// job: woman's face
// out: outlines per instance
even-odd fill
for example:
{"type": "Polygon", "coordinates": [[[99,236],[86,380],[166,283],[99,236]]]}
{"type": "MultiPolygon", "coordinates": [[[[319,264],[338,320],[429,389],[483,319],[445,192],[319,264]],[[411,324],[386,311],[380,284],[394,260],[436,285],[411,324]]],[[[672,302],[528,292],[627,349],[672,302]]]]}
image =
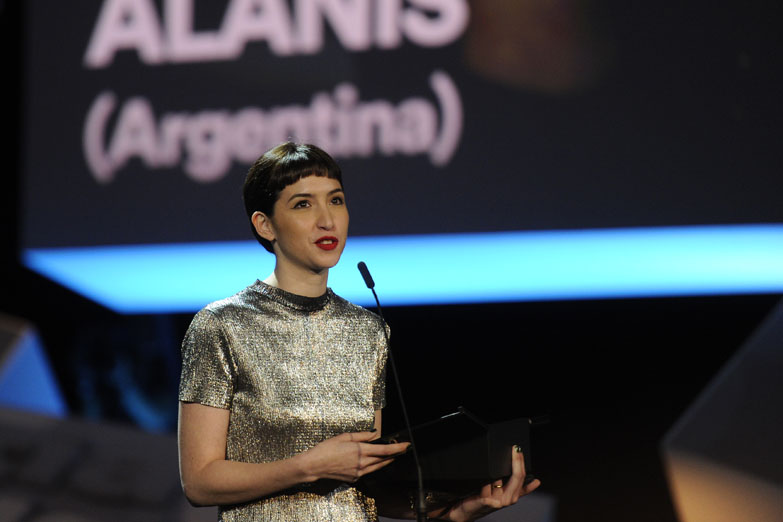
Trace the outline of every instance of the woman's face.
{"type": "Polygon", "coordinates": [[[342,187],[338,181],[330,178],[312,175],[301,179],[283,189],[274,205],[273,216],[266,218],[266,234],[258,232],[273,243],[278,266],[319,272],[332,267],[338,262],[345,245],[349,221],[349,217],[342,187]]]}

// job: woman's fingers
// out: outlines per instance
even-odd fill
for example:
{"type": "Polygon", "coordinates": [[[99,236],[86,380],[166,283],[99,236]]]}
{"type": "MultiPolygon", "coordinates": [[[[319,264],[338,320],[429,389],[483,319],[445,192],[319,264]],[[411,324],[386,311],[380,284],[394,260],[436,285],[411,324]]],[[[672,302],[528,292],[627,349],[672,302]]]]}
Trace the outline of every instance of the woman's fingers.
{"type": "Polygon", "coordinates": [[[524,488],[524,494],[526,494],[530,493],[536,489],[541,485],[541,483],[539,479],[534,479],[534,480],[527,484],[524,488]]]}
{"type": "Polygon", "coordinates": [[[522,453],[517,450],[518,446],[512,447],[512,474],[503,488],[503,499],[504,505],[509,505],[515,502],[521,495],[525,475],[524,462],[524,457],[522,453]]]}
{"type": "MultiPolygon", "coordinates": [[[[374,455],[387,455],[392,456],[398,454],[404,453],[410,445],[409,441],[400,443],[378,444],[366,444],[367,448],[363,454],[374,455]]],[[[349,440],[358,443],[367,443],[378,438],[377,432],[351,432],[339,435],[335,437],[349,440]]]]}
{"type": "Polygon", "coordinates": [[[366,474],[378,469],[377,464],[382,463],[381,467],[391,463],[395,457],[401,455],[407,450],[409,443],[399,443],[397,444],[382,445],[370,444],[361,444],[361,458],[359,464],[361,474],[366,474]]]}
{"type": "Polygon", "coordinates": [[[364,444],[365,448],[364,454],[368,455],[377,456],[393,457],[405,453],[410,445],[407,441],[402,443],[386,444],[364,444]]]}
{"type": "Polygon", "coordinates": [[[360,477],[374,472],[392,463],[394,458],[386,458],[364,468],[362,469],[360,477]]]}
{"type": "Polygon", "coordinates": [[[490,495],[487,500],[487,505],[494,509],[498,509],[504,507],[505,493],[508,485],[504,485],[502,480],[498,480],[490,484],[490,495]]]}
{"type": "Polygon", "coordinates": [[[508,481],[503,487],[503,496],[502,501],[504,506],[516,503],[520,497],[533,491],[540,485],[540,481],[536,479],[525,485],[526,472],[525,467],[524,456],[519,446],[512,447],[512,474],[508,481]]]}

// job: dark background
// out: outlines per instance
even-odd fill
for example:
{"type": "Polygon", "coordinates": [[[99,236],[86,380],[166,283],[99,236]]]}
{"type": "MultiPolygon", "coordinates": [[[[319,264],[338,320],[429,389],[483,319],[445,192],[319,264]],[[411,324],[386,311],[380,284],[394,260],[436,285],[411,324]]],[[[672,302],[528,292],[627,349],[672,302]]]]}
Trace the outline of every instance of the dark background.
{"type": "MultiPolygon", "coordinates": [[[[407,43],[397,49],[347,52],[328,31],[323,51],[311,56],[278,57],[269,52],[264,42],[249,42],[239,60],[145,65],[134,50],[118,51],[110,67],[89,70],[81,65],[102,1],[67,3],[36,0],[26,3],[24,108],[23,246],[32,247],[236,240],[247,239],[245,218],[237,197],[248,165],[235,162],[224,178],[210,183],[195,183],[179,168],[148,169],[138,157],[129,161],[109,184],[97,184],[89,172],[82,151],[82,130],[89,108],[101,91],[115,92],[120,106],[135,95],[149,99],[156,119],[165,113],[224,109],[232,113],[246,107],[308,105],[314,92],[331,92],[340,81],[357,86],[361,101],[388,100],[394,104],[416,95],[436,103],[427,81],[434,70],[442,69],[453,79],[463,101],[464,127],[459,148],[447,166],[435,167],[425,155],[337,159],[344,169],[354,235],[405,234],[642,226],[783,222],[783,206],[780,202],[782,106],[778,101],[781,65],[777,19],[767,3],[701,2],[640,6],[620,1],[578,1],[564,2],[485,0],[471,2],[471,22],[462,38],[445,47],[426,48],[407,43]],[[51,213],[61,218],[57,233],[49,231],[51,213]],[[504,57],[494,70],[486,66],[497,56],[504,57]]],[[[216,29],[227,2],[195,2],[197,29],[216,29]]]]}
{"type": "MultiPolygon", "coordinates": [[[[557,496],[559,521],[675,521],[657,447],[665,432],[780,298],[776,295],[731,296],[390,308],[386,311],[413,421],[449,412],[460,404],[489,420],[515,416],[549,415],[551,422],[534,431],[533,462],[544,491],[557,496]]],[[[702,188],[705,202],[715,201],[716,217],[734,195],[742,202],[736,208],[749,221],[783,221],[769,203],[779,201],[780,158],[779,47],[776,17],[762,2],[723,2],[673,7],[628,5],[620,2],[605,2],[612,34],[626,42],[617,51],[647,58],[623,74],[622,81],[632,85],[641,77],[665,75],[687,85],[692,97],[672,96],[671,113],[662,115],[656,101],[662,87],[627,93],[624,105],[661,122],[662,133],[680,132],[676,147],[655,156],[642,154],[663,177],[669,174],[659,168],[671,163],[694,176],[683,182],[702,188]],[[748,174],[729,185],[712,186],[709,172],[730,159],[734,171],[748,174]],[[768,193],[754,205],[758,192],[750,180],[743,200],[744,182],[762,171],[768,193]],[[720,148],[706,137],[722,121],[720,148]],[[701,160],[714,154],[714,162],[705,167],[701,160]],[[674,35],[670,41],[656,37],[661,34],[674,35]]],[[[21,267],[18,261],[20,198],[22,105],[26,98],[22,86],[21,1],[2,4],[1,32],[5,71],[3,130],[4,169],[2,197],[3,248],[0,312],[24,318],[38,328],[73,415],[168,432],[175,430],[178,346],[190,315],[119,316],[21,267]]],[[[690,201],[675,195],[657,210],[663,222],[687,214],[690,201]]],[[[385,426],[399,426],[399,406],[391,386],[385,426]]],[[[564,143],[578,150],[596,137],[570,130],[564,143]]],[[[56,238],[68,216],[45,214],[47,232],[56,238]]],[[[639,165],[641,151],[617,146],[612,150],[639,165]]],[[[565,189],[557,195],[569,204],[578,205],[580,192],[565,189]]],[[[650,208],[627,224],[649,224],[650,208]]],[[[610,225],[612,216],[598,216],[588,226],[610,225]]],[[[534,225],[560,227],[556,214],[534,225]]],[[[704,216],[703,222],[722,222],[704,216]]],[[[501,155],[498,165],[508,165],[501,155]]]]}

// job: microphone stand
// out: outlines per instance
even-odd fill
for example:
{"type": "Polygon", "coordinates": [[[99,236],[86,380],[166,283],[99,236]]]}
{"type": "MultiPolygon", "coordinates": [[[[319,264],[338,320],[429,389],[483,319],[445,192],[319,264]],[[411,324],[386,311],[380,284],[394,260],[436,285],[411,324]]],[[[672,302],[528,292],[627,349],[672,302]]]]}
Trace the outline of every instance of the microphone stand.
{"type": "MultiPolygon", "coordinates": [[[[427,518],[422,471],[412,429],[409,420],[405,403],[400,384],[398,372],[394,361],[393,352],[390,345],[390,341],[387,330],[384,325],[383,331],[387,342],[388,350],[388,358],[392,368],[403,415],[405,426],[410,437],[411,447],[417,474],[418,489],[417,493],[416,518],[417,522],[427,522],[427,518]]],[[[378,297],[374,289],[375,284],[365,263],[360,261],[357,266],[364,280],[366,285],[371,291],[376,302],[380,317],[385,325],[386,323],[378,297]]]]}

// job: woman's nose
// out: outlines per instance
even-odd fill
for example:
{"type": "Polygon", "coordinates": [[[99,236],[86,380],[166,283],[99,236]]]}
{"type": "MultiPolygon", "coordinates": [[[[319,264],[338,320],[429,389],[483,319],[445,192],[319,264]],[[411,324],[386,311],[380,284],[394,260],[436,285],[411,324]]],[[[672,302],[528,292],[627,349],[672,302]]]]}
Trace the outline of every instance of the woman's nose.
{"type": "Polygon", "coordinates": [[[317,224],[319,228],[326,230],[331,230],[334,226],[334,220],[330,210],[327,205],[327,207],[323,207],[319,215],[319,218],[317,224]]]}

